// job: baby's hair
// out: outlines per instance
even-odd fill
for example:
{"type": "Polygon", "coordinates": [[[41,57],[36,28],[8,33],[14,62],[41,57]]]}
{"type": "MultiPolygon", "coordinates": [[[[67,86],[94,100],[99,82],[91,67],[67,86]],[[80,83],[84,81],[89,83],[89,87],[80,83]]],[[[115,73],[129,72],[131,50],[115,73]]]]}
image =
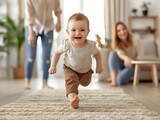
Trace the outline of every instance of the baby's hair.
{"type": "MultiPolygon", "coordinates": [[[[89,30],[89,20],[84,14],[80,13],[76,13],[72,15],[68,20],[68,24],[69,24],[70,21],[73,20],[77,21],[84,20],[87,22],[88,28],[89,30]]],[[[67,28],[68,26],[67,24],[67,28]]]]}

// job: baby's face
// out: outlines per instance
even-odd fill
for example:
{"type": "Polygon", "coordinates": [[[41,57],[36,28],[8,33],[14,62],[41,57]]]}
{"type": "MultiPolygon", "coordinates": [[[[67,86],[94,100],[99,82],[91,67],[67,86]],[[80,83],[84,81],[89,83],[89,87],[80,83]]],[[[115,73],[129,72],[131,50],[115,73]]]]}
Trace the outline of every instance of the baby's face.
{"type": "Polygon", "coordinates": [[[71,20],[68,25],[68,27],[67,32],[70,40],[72,44],[76,47],[83,47],[84,45],[89,32],[89,29],[86,21],[85,20],[81,20],[77,21],[71,20]]]}

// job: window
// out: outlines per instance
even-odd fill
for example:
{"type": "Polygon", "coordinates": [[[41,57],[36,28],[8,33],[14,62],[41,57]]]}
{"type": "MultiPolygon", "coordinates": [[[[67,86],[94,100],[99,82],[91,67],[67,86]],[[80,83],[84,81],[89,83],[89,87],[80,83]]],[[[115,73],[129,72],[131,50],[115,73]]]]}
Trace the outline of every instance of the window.
{"type": "Polygon", "coordinates": [[[67,24],[68,18],[73,14],[79,12],[81,12],[85,14],[88,18],[90,22],[90,32],[88,36],[88,39],[94,40],[95,38],[95,34],[99,34],[103,40],[105,36],[104,23],[104,1],[102,0],[61,0],[63,13],[62,16],[62,21],[63,19],[62,23],[65,28],[64,29],[65,31],[67,24]]]}

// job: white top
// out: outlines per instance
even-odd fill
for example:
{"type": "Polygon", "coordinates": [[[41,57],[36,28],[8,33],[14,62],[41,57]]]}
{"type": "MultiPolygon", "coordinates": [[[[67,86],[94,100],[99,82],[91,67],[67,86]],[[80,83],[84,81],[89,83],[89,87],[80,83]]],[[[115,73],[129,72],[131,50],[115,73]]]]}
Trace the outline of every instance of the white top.
{"type": "Polygon", "coordinates": [[[64,39],[66,40],[63,40],[61,44],[58,48],[57,51],[60,53],[65,53],[64,58],[64,64],[74,70],[80,73],[84,73],[88,72],[91,68],[92,64],[92,60],[91,55],[96,55],[98,51],[98,48],[96,47],[96,43],[95,41],[87,40],[86,39],[86,43],[84,47],[80,48],[76,48],[72,45],[68,39],[64,39]]]}
{"type": "Polygon", "coordinates": [[[25,4],[25,25],[28,26],[30,24],[34,25],[33,26],[33,30],[37,33],[42,33],[44,29],[44,31],[45,35],[48,31],[53,30],[54,30],[54,21],[52,16],[52,12],[54,12],[56,16],[59,16],[60,13],[61,15],[60,2],[59,0],[24,0],[25,4]]]}
{"type": "Polygon", "coordinates": [[[140,56],[143,56],[141,51],[140,40],[137,36],[134,35],[133,38],[133,47],[129,47],[124,49],[125,50],[116,50],[117,54],[124,53],[125,54],[132,59],[137,59],[142,57],[140,56]]]}

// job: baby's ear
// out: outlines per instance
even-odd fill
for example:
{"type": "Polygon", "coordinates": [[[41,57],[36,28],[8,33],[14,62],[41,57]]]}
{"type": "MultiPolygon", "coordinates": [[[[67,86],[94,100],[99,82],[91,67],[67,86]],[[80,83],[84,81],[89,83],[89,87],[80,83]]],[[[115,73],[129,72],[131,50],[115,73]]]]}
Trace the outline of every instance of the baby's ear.
{"type": "Polygon", "coordinates": [[[68,33],[68,29],[66,29],[67,35],[68,33]]]}
{"type": "Polygon", "coordinates": [[[88,30],[88,34],[89,34],[90,30],[89,28],[88,30]]]}

